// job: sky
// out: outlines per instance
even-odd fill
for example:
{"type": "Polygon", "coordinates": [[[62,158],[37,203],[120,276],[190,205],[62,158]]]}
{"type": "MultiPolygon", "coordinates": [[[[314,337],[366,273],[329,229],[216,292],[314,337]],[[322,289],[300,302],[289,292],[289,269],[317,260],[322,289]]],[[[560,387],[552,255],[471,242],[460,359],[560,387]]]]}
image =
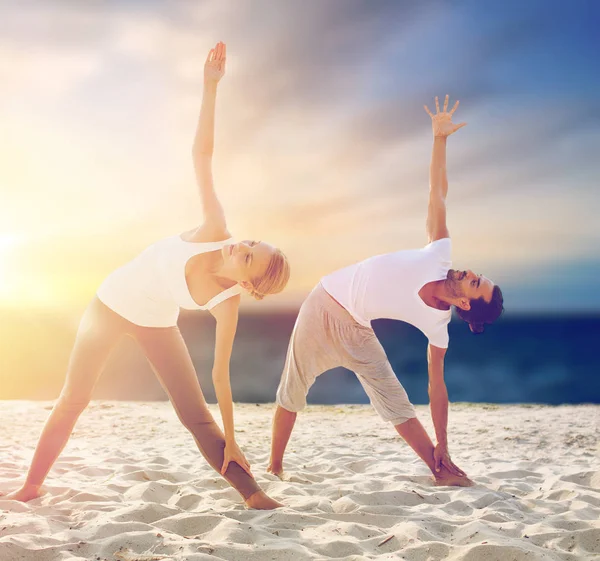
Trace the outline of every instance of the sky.
{"type": "Polygon", "coordinates": [[[231,233],[238,239],[261,239],[283,248],[293,272],[287,290],[258,304],[245,297],[243,306],[278,307],[297,306],[323,275],[372,255],[424,246],[432,126],[422,104],[434,107],[434,95],[461,100],[454,120],[469,123],[448,140],[448,225],[453,240],[453,266],[485,274],[502,287],[507,313],[600,311],[600,251],[600,188],[600,75],[596,69],[600,43],[597,32],[600,9],[593,1],[418,2],[397,0],[257,1],[20,1],[0,0],[0,307],[82,309],[106,275],[158,239],[199,226],[202,213],[191,160],[191,147],[201,100],[203,64],[208,50],[220,39],[228,44],[227,71],[218,92],[214,165],[215,186],[225,208],[231,233]]]}

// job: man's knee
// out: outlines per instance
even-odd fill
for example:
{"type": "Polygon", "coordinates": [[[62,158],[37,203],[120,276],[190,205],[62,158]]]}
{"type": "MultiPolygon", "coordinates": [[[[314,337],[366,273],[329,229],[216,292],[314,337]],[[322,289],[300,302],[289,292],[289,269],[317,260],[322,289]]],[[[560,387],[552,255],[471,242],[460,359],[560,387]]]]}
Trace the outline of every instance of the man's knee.
{"type": "Polygon", "coordinates": [[[293,411],[285,407],[280,404],[277,404],[277,408],[274,417],[273,422],[277,425],[281,423],[294,423],[298,413],[297,411],[293,411]]]}
{"type": "Polygon", "coordinates": [[[297,399],[293,401],[289,399],[280,399],[276,399],[276,404],[278,408],[277,412],[284,415],[288,414],[296,416],[295,415],[306,407],[306,399],[301,401],[297,399]]]}
{"type": "Polygon", "coordinates": [[[408,399],[404,399],[402,395],[398,395],[396,399],[386,400],[371,400],[375,409],[383,421],[392,423],[394,426],[401,425],[411,420],[416,418],[416,411],[413,405],[408,399]]]}
{"type": "Polygon", "coordinates": [[[306,398],[308,390],[302,387],[298,384],[293,385],[288,385],[280,384],[276,394],[276,399],[275,399],[277,406],[290,413],[296,413],[302,410],[306,407],[306,398]]]}
{"type": "Polygon", "coordinates": [[[415,413],[413,416],[400,416],[396,418],[389,420],[392,425],[397,428],[404,428],[408,427],[418,421],[415,413]]]}

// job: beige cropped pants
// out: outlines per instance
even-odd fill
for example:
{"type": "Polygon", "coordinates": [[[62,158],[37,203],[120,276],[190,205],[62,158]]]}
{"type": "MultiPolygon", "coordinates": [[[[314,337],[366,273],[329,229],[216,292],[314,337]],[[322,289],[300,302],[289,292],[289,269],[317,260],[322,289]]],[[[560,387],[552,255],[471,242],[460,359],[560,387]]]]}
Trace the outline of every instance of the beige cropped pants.
{"type": "Polygon", "coordinates": [[[306,397],[310,388],[320,374],[332,368],[341,366],[353,371],[357,376],[375,409],[383,420],[397,425],[417,416],[414,408],[391,367],[386,355],[373,330],[358,323],[345,308],[335,301],[319,283],[303,303],[295,324],[289,345],[284,369],[276,397],[277,404],[290,412],[298,412],[306,406],[306,397]]]}

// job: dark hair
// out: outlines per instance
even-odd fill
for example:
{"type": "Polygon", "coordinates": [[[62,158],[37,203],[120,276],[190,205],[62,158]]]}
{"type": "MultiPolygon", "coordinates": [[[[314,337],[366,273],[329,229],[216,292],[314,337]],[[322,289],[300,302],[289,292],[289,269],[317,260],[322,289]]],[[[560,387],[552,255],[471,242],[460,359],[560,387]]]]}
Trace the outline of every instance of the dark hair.
{"type": "Polygon", "coordinates": [[[463,310],[457,307],[457,312],[460,318],[469,323],[472,332],[478,334],[484,332],[484,325],[493,323],[499,317],[503,311],[503,297],[500,288],[496,285],[493,290],[490,302],[486,302],[483,297],[470,300],[470,310],[463,310]]]}

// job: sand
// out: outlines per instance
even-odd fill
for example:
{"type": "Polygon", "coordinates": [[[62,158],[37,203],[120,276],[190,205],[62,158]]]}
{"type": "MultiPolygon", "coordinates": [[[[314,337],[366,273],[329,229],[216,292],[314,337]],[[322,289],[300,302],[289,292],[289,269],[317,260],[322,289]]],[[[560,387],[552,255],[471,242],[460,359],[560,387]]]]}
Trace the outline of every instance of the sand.
{"type": "MultiPolygon", "coordinates": [[[[477,482],[473,488],[433,487],[426,467],[369,406],[312,406],[300,415],[286,457],[287,480],[282,481],[266,473],[273,405],[236,405],[237,438],[252,465],[253,472],[265,491],[288,506],[276,511],[247,511],[238,494],[211,470],[199,454],[189,433],[181,426],[168,402],[94,402],[81,418],[70,441],[45,483],[46,495],[25,504],[0,499],[0,561],[101,560],[279,560],[378,559],[487,561],[583,560],[600,559],[600,406],[511,406],[452,404],[449,431],[451,457],[477,482]]],[[[1,403],[0,492],[10,492],[22,482],[51,402],[7,401],[1,403]]],[[[427,406],[418,406],[418,415],[428,430],[432,427],[427,406]]],[[[212,413],[218,418],[218,407],[211,405],[212,413]]]]}

